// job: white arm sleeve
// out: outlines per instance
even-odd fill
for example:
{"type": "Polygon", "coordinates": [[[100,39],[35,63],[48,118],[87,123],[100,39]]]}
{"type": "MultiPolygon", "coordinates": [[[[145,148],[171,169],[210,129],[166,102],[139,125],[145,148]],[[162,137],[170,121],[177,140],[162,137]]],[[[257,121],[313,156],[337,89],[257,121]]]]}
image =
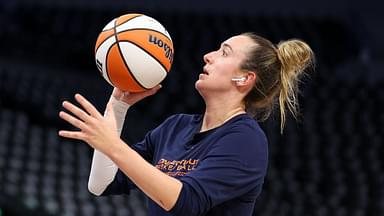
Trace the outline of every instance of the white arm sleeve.
{"type": "MultiPolygon", "coordinates": [[[[99,151],[98,150],[94,150],[92,162],[88,184],[88,190],[93,194],[98,196],[102,194],[107,187],[114,179],[118,169],[117,165],[108,157],[99,151]]],[[[117,127],[117,131],[120,136],[122,130],[126,114],[128,109],[130,105],[118,100],[111,96],[110,101],[112,105],[115,115],[117,127]]]]}

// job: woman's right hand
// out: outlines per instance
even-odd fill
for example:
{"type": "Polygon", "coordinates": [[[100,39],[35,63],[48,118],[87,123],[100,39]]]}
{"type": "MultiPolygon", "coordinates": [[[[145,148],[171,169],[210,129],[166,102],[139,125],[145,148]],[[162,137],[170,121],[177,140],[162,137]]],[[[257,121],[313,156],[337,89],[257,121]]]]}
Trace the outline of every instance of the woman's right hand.
{"type": "Polygon", "coordinates": [[[119,100],[128,104],[131,106],[135,104],[137,102],[143,99],[148,96],[155,94],[161,87],[161,85],[158,85],[153,88],[145,91],[136,93],[124,92],[121,90],[115,87],[113,90],[112,95],[116,100],[119,100]]]}

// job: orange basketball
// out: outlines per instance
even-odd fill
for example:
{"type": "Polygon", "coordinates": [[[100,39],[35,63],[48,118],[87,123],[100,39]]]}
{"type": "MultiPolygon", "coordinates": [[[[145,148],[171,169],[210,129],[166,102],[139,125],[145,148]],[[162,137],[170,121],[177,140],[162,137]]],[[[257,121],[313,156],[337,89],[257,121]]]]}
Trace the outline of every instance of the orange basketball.
{"type": "Polygon", "coordinates": [[[173,60],[174,52],[172,39],[166,29],[156,20],[148,16],[141,14],[126,14],[114,19],[106,25],[97,38],[95,49],[95,59],[97,67],[104,78],[112,85],[124,91],[133,92],[141,92],[154,87],[160,83],[167,75],[170,70],[173,60]]]}

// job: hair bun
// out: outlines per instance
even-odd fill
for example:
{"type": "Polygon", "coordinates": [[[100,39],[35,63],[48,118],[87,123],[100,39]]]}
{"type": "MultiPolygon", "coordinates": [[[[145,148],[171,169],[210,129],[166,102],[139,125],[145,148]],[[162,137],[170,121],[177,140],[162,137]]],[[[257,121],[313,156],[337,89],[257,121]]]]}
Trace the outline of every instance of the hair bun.
{"type": "Polygon", "coordinates": [[[310,65],[314,62],[314,55],[312,50],[307,43],[297,39],[292,39],[285,41],[281,42],[277,45],[277,49],[278,57],[281,62],[282,67],[282,71],[292,76],[298,76],[302,72],[310,65]]]}
{"type": "Polygon", "coordinates": [[[285,122],[285,107],[287,107],[295,118],[298,113],[297,95],[298,89],[299,76],[309,65],[313,64],[314,59],[314,55],[312,50],[309,45],[304,42],[300,40],[294,39],[281,42],[276,46],[278,47],[277,52],[278,57],[281,63],[281,70],[280,74],[281,80],[281,86],[279,98],[280,110],[282,120],[281,121],[281,131],[285,122]]]}

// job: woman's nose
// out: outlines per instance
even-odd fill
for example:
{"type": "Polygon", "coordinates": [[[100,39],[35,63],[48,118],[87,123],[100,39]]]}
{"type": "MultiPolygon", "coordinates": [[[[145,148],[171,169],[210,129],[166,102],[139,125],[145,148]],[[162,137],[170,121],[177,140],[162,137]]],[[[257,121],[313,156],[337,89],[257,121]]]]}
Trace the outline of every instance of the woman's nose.
{"type": "Polygon", "coordinates": [[[205,63],[211,63],[212,61],[212,53],[214,52],[210,52],[206,54],[203,56],[203,58],[205,63]]]}

